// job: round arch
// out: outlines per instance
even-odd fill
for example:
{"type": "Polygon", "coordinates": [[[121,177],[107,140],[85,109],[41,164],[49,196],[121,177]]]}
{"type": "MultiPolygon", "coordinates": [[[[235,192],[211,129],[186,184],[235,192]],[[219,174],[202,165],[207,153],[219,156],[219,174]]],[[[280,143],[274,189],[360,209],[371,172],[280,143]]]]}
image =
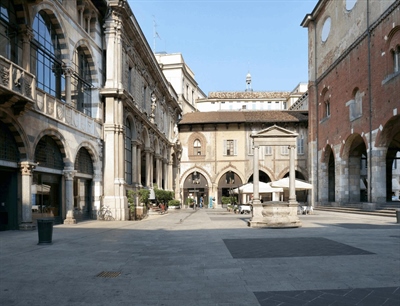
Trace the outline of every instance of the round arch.
{"type": "Polygon", "coordinates": [[[386,201],[400,201],[400,187],[399,189],[400,181],[400,115],[398,115],[393,117],[383,126],[382,130],[378,133],[376,141],[376,146],[383,148],[387,152],[383,152],[384,160],[380,165],[385,165],[386,170],[382,168],[380,172],[385,173],[386,184],[386,201]]]}
{"type": "Polygon", "coordinates": [[[183,203],[189,206],[192,205],[193,201],[198,204],[200,201],[201,196],[204,202],[203,202],[206,207],[209,203],[209,190],[212,186],[210,178],[205,170],[198,167],[193,167],[195,168],[188,169],[182,176],[181,182],[182,190],[183,203]]]}
{"type": "Polygon", "coordinates": [[[0,119],[3,123],[9,130],[15,139],[20,156],[20,160],[33,160],[32,149],[29,145],[29,143],[27,140],[27,136],[25,132],[21,127],[17,121],[10,115],[5,112],[0,110],[0,119]]]}
{"type": "Polygon", "coordinates": [[[68,149],[67,151],[66,141],[64,137],[58,130],[52,129],[46,129],[39,133],[36,138],[32,147],[33,153],[32,157],[33,156],[36,149],[37,145],[41,139],[45,136],[49,136],[55,141],[59,148],[61,152],[65,166],[73,166],[72,159],[73,161],[72,154],[68,149]]]}
{"type": "Polygon", "coordinates": [[[73,60],[73,56],[74,52],[80,48],[88,61],[91,78],[92,83],[97,85],[99,81],[98,74],[94,60],[93,52],[91,49],[90,45],[86,39],[80,39],[75,45],[71,53],[70,57],[70,61],[72,64],[73,60]]]}
{"type": "Polygon", "coordinates": [[[150,138],[148,130],[146,127],[143,127],[142,134],[141,132],[142,138],[143,143],[145,147],[145,148],[149,148],[150,146],[150,138]]]}
{"type": "MultiPolygon", "coordinates": [[[[35,17],[38,13],[42,11],[46,13],[49,18],[51,23],[55,26],[54,30],[57,35],[60,45],[61,46],[68,46],[69,39],[67,33],[62,29],[66,28],[62,20],[53,4],[49,2],[43,2],[33,7],[34,9],[29,13],[31,14],[30,18],[30,22],[31,28],[35,17]]],[[[69,60],[70,56],[70,49],[63,47],[65,48],[61,48],[61,60],[69,60]]]]}
{"type": "Polygon", "coordinates": [[[323,178],[322,183],[319,187],[322,189],[321,196],[325,201],[332,202],[336,202],[335,189],[335,156],[333,148],[329,145],[326,145],[321,156],[321,163],[325,165],[325,167],[321,167],[320,174],[323,178]]]}
{"type": "Polygon", "coordinates": [[[346,188],[349,192],[348,201],[350,203],[368,202],[368,196],[367,192],[368,188],[368,173],[367,169],[368,161],[367,147],[366,145],[367,141],[360,134],[354,133],[349,136],[346,140],[341,149],[342,160],[347,161],[348,172],[346,188]]]}
{"type": "Polygon", "coordinates": [[[188,146],[188,155],[205,155],[205,149],[207,146],[207,142],[205,137],[204,134],[198,132],[194,132],[189,136],[187,144],[188,146]],[[194,143],[196,140],[197,138],[200,142],[200,148],[201,154],[196,153],[194,149],[194,143]]]}
{"type": "MultiPolygon", "coordinates": [[[[271,176],[269,171],[264,171],[267,169],[263,168],[261,169],[259,169],[259,181],[261,182],[268,183],[272,181],[271,176]]],[[[247,180],[248,184],[250,182],[253,182],[253,177],[254,173],[250,174],[247,180]]]]}

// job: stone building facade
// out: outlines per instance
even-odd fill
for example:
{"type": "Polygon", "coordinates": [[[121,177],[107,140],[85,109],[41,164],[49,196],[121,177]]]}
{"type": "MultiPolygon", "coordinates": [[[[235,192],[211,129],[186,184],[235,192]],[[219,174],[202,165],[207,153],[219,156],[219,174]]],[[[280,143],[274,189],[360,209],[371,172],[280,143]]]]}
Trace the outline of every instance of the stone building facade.
{"type": "Polygon", "coordinates": [[[181,113],[176,94],[164,77],[126,1],[85,0],[67,1],[58,0],[53,1],[1,0],[0,21],[1,32],[0,61],[0,230],[34,228],[36,218],[52,215],[57,223],[74,223],[81,218],[96,218],[96,213],[103,204],[109,206],[116,220],[128,220],[127,190],[153,186],[156,182],[161,188],[173,190],[178,173],[178,163],[180,151],[175,125],[181,113]]]}
{"type": "Polygon", "coordinates": [[[186,63],[181,53],[156,53],[155,55],[156,59],[166,78],[171,84],[175,90],[178,96],[178,102],[182,109],[183,114],[195,111],[197,111],[197,101],[200,99],[204,99],[206,96],[200,88],[195,79],[195,74],[186,63]]]}
{"type": "Polygon", "coordinates": [[[313,202],[317,205],[321,204],[344,205],[359,203],[372,207],[390,201],[394,191],[392,182],[393,176],[399,164],[400,138],[400,65],[400,1],[352,0],[329,1],[320,0],[311,13],[305,16],[302,26],[308,29],[309,61],[309,88],[308,92],[309,126],[310,175],[314,186],[313,202]]]}
{"type": "MultiPolygon", "coordinates": [[[[185,114],[179,124],[179,137],[183,148],[181,160],[180,195],[182,203],[186,202],[187,198],[193,198],[199,201],[201,195],[207,204],[221,205],[222,196],[230,196],[233,189],[253,181],[253,156],[254,152],[253,143],[250,135],[276,125],[299,135],[297,142],[297,156],[295,162],[296,177],[301,179],[308,180],[307,147],[307,127],[308,123],[307,112],[287,111],[220,111],[216,112],[198,112],[185,114]]],[[[259,149],[259,180],[267,183],[287,176],[289,172],[289,146],[266,146],[259,149]]],[[[307,201],[305,193],[298,193],[299,201],[307,201]]],[[[265,194],[263,200],[267,201],[271,200],[271,194],[265,194]]],[[[239,198],[240,202],[247,200],[239,198]]],[[[289,195],[285,194],[285,201],[289,195]]]]}
{"type": "Polygon", "coordinates": [[[130,8],[126,1],[108,1],[108,13],[105,19],[104,28],[106,59],[105,57],[106,68],[105,85],[100,91],[105,103],[104,140],[105,151],[104,168],[104,191],[103,204],[109,206],[113,215],[118,220],[125,220],[129,218],[126,191],[141,188],[150,188],[156,185],[161,189],[174,191],[179,174],[179,161],[181,149],[178,139],[178,132],[175,127],[181,115],[182,110],[178,103],[178,96],[171,84],[167,81],[130,8]]]}

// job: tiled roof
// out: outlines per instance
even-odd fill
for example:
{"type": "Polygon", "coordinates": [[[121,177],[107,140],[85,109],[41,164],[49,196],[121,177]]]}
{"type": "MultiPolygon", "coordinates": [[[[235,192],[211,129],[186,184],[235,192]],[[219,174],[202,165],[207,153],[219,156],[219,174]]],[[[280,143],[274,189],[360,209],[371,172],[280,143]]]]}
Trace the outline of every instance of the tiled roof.
{"type": "Polygon", "coordinates": [[[248,111],[239,110],[235,111],[227,111],[205,112],[198,112],[188,113],[183,115],[182,119],[178,125],[191,124],[222,123],[235,123],[268,122],[272,123],[277,122],[307,122],[308,116],[304,114],[304,111],[300,112],[300,111],[273,110],[259,111],[248,111]]]}
{"type": "Polygon", "coordinates": [[[253,92],[251,91],[245,92],[241,91],[243,92],[209,92],[208,97],[208,99],[222,99],[226,100],[231,99],[286,99],[290,96],[290,92],[256,92],[258,91],[253,92]]]}

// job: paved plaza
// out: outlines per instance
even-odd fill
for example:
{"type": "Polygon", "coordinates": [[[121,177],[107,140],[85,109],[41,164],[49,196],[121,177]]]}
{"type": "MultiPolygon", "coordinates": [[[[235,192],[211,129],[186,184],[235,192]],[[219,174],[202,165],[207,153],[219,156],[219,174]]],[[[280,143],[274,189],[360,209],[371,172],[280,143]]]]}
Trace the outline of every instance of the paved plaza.
{"type": "Polygon", "coordinates": [[[0,232],[0,305],[5,306],[124,305],[206,306],[215,305],[294,305],[372,305],[400,305],[400,227],[395,218],[319,211],[311,215],[301,215],[302,228],[287,229],[254,229],[247,226],[249,215],[237,215],[221,209],[202,209],[197,211],[182,209],[163,215],[152,215],[141,221],[87,221],[72,225],[54,225],[52,245],[38,245],[38,231],[12,231],[0,232]]]}

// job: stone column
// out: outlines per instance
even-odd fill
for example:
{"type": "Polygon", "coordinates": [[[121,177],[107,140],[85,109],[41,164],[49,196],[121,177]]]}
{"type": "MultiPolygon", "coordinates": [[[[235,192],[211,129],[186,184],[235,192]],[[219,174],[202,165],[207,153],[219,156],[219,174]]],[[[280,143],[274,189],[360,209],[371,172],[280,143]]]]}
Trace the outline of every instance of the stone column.
{"type": "Polygon", "coordinates": [[[173,189],[169,187],[169,183],[168,170],[168,162],[167,160],[163,160],[163,174],[162,178],[164,181],[164,189],[167,190],[171,190],[173,189]]]}
{"type": "Polygon", "coordinates": [[[289,164],[290,162],[289,173],[289,203],[292,204],[296,204],[297,202],[296,198],[295,179],[295,162],[296,150],[296,146],[294,145],[290,145],[289,148],[290,159],[289,164]]]}
{"type": "Polygon", "coordinates": [[[19,230],[31,230],[35,229],[35,225],[32,222],[32,208],[31,201],[32,171],[36,167],[36,163],[25,161],[20,163],[20,167],[22,176],[22,187],[21,185],[22,196],[21,200],[22,204],[22,218],[21,223],[19,226],[19,230]]]}
{"type": "Polygon", "coordinates": [[[33,36],[33,32],[31,27],[27,25],[21,25],[22,43],[23,47],[22,48],[22,66],[26,71],[31,72],[30,66],[31,56],[31,43],[33,36]]]}
{"type": "Polygon", "coordinates": [[[131,145],[132,159],[131,157],[132,163],[132,182],[134,186],[137,182],[138,184],[137,176],[138,178],[137,171],[137,143],[136,141],[132,141],[131,145]]]}
{"type": "Polygon", "coordinates": [[[81,5],[77,6],[79,17],[79,24],[83,27],[84,25],[84,21],[83,23],[84,19],[83,17],[84,15],[84,11],[85,7],[84,5],[81,5]]]}
{"type": "Polygon", "coordinates": [[[76,171],[68,169],[69,170],[64,170],[65,184],[65,188],[66,218],[64,221],[64,224],[76,224],[76,219],[74,219],[73,208],[74,210],[73,203],[74,199],[73,194],[73,182],[76,171]]]}
{"type": "Polygon", "coordinates": [[[167,179],[166,186],[168,190],[173,190],[173,163],[172,161],[168,161],[167,165],[166,176],[167,179]]]}
{"type": "Polygon", "coordinates": [[[101,205],[101,201],[103,192],[102,187],[102,180],[101,165],[94,170],[93,185],[93,201],[92,218],[96,219],[97,217],[97,211],[100,209],[101,205]]]}
{"type": "Polygon", "coordinates": [[[142,159],[141,154],[141,149],[138,145],[137,150],[137,182],[140,186],[142,184],[141,181],[142,183],[141,172],[141,163],[142,159]]]}
{"type": "Polygon", "coordinates": [[[65,78],[65,94],[66,104],[70,105],[72,104],[71,93],[71,75],[73,74],[73,70],[70,66],[66,66],[63,70],[65,78]]]}
{"type": "Polygon", "coordinates": [[[156,181],[159,188],[162,188],[162,163],[161,156],[159,155],[157,155],[156,160],[156,165],[157,169],[156,170],[156,181]]]}
{"type": "Polygon", "coordinates": [[[259,151],[260,147],[255,145],[254,144],[253,161],[253,218],[251,219],[251,223],[257,224],[255,223],[263,222],[263,217],[262,213],[263,207],[260,200],[259,195],[259,151]]]}
{"type": "Polygon", "coordinates": [[[146,158],[146,185],[147,187],[151,187],[152,186],[151,173],[151,166],[152,162],[150,149],[146,148],[145,150],[146,158]]]}

